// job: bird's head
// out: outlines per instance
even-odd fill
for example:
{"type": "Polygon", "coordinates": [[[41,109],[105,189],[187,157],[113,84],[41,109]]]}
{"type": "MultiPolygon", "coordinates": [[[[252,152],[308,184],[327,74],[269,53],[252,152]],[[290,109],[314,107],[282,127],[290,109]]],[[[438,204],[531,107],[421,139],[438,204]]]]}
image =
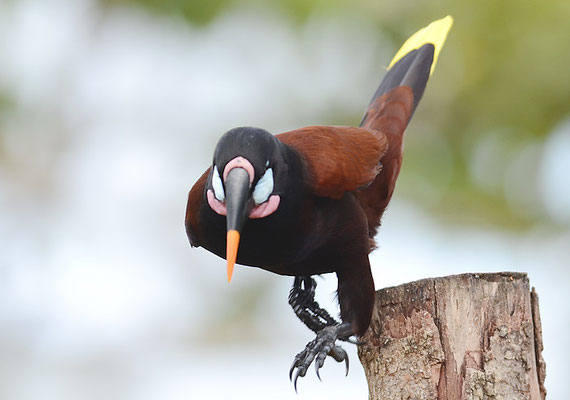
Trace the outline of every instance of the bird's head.
{"type": "Polygon", "coordinates": [[[275,212],[279,206],[280,196],[275,193],[276,184],[275,179],[283,162],[279,150],[280,142],[272,135],[263,129],[248,127],[233,128],[224,134],[219,141],[215,149],[211,174],[206,190],[207,199],[209,207],[218,214],[226,216],[227,224],[227,243],[226,251],[228,283],[231,279],[234,265],[236,261],[241,231],[247,220],[253,218],[264,218],[275,212]]]}

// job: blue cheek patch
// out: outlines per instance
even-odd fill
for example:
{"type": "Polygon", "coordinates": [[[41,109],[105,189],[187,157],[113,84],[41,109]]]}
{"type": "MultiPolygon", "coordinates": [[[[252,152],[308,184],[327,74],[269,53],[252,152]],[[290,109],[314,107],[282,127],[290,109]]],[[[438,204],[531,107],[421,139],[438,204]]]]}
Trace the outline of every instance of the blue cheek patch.
{"type": "Polygon", "coordinates": [[[214,168],[212,180],[212,184],[214,192],[215,197],[218,201],[223,202],[225,199],[225,195],[223,186],[222,182],[217,166],[214,166],[214,168]]]}
{"type": "Polygon", "coordinates": [[[257,205],[265,202],[269,197],[273,191],[274,186],[273,173],[272,169],[268,168],[264,174],[257,183],[254,189],[252,196],[254,201],[257,205]]]}

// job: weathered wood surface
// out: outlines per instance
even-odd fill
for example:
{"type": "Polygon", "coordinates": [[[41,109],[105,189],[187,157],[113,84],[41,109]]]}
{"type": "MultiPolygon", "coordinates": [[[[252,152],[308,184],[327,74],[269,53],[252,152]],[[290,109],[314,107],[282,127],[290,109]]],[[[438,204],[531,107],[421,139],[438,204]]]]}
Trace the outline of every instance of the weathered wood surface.
{"type": "Polygon", "coordinates": [[[358,351],[368,380],[370,399],[434,399],[447,400],[470,399],[523,399],[540,400],[545,398],[546,392],[544,388],[545,364],[542,358],[542,338],[537,294],[530,291],[527,274],[504,272],[488,274],[468,274],[423,280],[380,290],[376,294],[376,302],[371,326],[361,340],[365,342],[358,351]]]}

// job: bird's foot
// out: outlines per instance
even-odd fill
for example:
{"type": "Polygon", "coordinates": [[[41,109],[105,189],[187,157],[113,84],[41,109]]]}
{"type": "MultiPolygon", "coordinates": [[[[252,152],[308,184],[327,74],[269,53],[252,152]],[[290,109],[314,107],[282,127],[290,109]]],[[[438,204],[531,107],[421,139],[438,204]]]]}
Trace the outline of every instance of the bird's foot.
{"type": "Polygon", "coordinates": [[[316,286],[315,280],[310,277],[295,277],[294,283],[289,296],[289,303],[297,316],[305,325],[315,332],[320,332],[324,327],[338,325],[338,322],[324,309],[320,307],[314,299],[316,286]]]}
{"type": "Polygon", "coordinates": [[[290,379],[293,380],[295,391],[297,391],[297,378],[305,376],[308,369],[312,362],[315,361],[315,368],[317,376],[320,380],[319,370],[324,364],[327,354],[339,362],[345,361],[346,369],[346,375],[348,375],[349,367],[349,361],[348,356],[344,349],[336,344],[336,340],[347,340],[352,333],[350,323],[344,323],[326,327],[317,333],[317,337],[306,345],[305,349],[296,355],[289,372],[290,379]]]}

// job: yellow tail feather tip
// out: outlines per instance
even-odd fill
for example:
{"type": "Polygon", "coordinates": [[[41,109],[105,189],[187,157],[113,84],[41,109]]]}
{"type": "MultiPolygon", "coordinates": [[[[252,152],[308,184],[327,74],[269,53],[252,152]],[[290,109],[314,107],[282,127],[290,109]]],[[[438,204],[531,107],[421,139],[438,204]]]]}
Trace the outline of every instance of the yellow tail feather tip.
{"type": "Polygon", "coordinates": [[[430,71],[430,75],[433,73],[438,57],[447,37],[449,31],[453,24],[453,18],[449,15],[433,22],[418,31],[409,38],[406,41],[399,50],[388,66],[388,70],[397,62],[410,52],[421,47],[425,44],[429,43],[433,44],[435,48],[433,62],[430,71]]]}

